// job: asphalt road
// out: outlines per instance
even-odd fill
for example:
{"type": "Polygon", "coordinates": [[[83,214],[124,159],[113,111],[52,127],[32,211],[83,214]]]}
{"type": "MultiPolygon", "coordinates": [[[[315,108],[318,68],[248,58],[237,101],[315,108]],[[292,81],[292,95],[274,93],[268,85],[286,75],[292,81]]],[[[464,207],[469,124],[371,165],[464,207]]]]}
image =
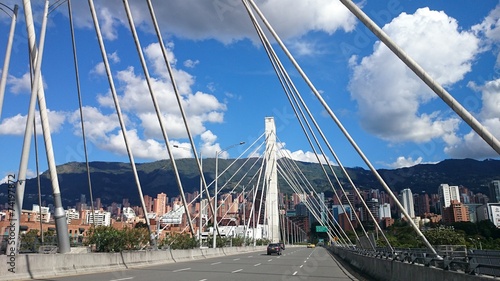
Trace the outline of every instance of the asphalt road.
{"type": "Polygon", "coordinates": [[[48,280],[60,281],[64,280],[81,281],[85,280],[106,281],[136,281],[140,280],[197,281],[263,281],[272,280],[289,281],[312,280],[359,280],[352,275],[335,259],[323,248],[290,247],[283,251],[283,255],[279,256],[275,255],[269,256],[264,252],[249,253],[167,264],[148,267],[134,268],[126,270],[57,278],[41,279],[37,280],[48,280]]]}

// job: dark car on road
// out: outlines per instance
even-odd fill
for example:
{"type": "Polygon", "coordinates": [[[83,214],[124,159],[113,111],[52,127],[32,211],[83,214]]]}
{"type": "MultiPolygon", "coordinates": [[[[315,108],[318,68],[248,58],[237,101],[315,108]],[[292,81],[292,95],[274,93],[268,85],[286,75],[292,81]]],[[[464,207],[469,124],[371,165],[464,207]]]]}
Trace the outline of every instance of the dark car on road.
{"type": "Polygon", "coordinates": [[[277,255],[281,255],[282,251],[282,249],[279,243],[270,243],[267,247],[267,255],[272,255],[270,254],[276,253],[277,255]]]}

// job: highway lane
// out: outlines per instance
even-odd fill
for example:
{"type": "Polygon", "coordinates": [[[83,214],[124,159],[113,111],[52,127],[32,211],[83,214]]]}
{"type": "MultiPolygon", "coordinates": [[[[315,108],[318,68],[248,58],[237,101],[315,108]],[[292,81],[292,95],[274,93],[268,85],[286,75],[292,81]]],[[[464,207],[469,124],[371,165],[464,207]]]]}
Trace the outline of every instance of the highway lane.
{"type": "Polygon", "coordinates": [[[301,247],[288,247],[281,256],[275,255],[269,256],[264,252],[249,253],[172,263],[147,267],[133,268],[125,270],[56,278],[38,279],[45,280],[64,281],[68,280],[77,281],[91,280],[102,281],[152,280],[187,281],[252,281],[257,280],[261,281],[270,280],[290,281],[311,280],[315,281],[328,280],[358,280],[352,275],[333,258],[329,254],[326,249],[320,247],[312,249],[301,247]]]}

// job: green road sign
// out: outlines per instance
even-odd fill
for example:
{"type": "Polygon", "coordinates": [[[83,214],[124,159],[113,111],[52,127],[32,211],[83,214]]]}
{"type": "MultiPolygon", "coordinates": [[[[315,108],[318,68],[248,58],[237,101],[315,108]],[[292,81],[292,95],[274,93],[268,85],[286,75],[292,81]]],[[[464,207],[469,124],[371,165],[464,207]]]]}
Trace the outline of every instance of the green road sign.
{"type": "Polygon", "coordinates": [[[328,232],[328,230],[326,226],[316,226],[316,231],[317,233],[321,232],[325,232],[324,233],[328,232]]]}

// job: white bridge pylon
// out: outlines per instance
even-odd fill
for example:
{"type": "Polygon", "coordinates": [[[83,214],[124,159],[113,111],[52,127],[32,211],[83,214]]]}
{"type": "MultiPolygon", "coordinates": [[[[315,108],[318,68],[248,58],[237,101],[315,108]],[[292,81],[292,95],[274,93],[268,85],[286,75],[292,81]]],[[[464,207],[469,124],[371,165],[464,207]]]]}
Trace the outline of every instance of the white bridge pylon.
{"type": "Polygon", "coordinates": [[[265,158],[266,163],[265,170],[265,182],[264,186],[267,186],[265,205],[265,211],[268,228],[268,239],[272,242],[280,242],[279,220],[277,175],[277,158],[276,135],[276,129],[273,117],[265,117],[265,124],[266,147],[265,158]]]}

